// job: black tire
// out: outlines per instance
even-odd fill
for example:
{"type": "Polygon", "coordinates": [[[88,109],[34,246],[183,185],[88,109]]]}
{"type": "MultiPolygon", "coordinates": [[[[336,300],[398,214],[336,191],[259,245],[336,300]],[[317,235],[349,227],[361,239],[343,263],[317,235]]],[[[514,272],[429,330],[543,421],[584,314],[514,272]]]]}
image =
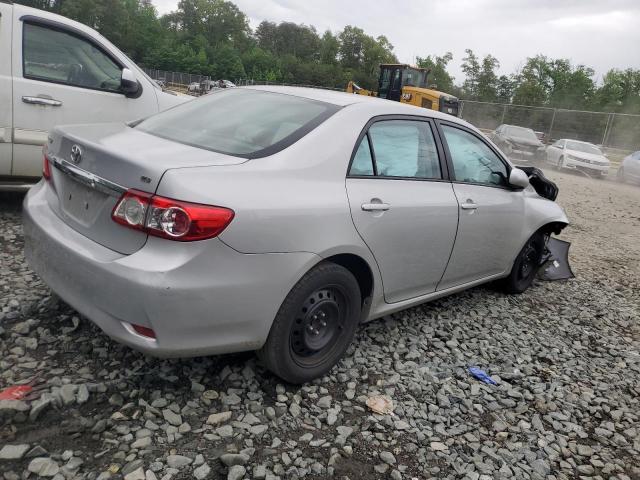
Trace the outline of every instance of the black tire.
{"type": "Polygon", "coordinates": [[[562,155],[558,160],[558,162],[556,166],[556,169],[559,171],[561,171],[563,167],[564,162],[564,158],[562,155]]]}
{"type": "Polygon", "coordinates": [[[303,276],[287,295],[276,316],[265,344],[256,354],[267,368],[287,382],[298,384],[310,381],[327,373],[343,356],[351,342],[359,322],[361,313],[361,294],[357,280],[348,270],[337,264],[326,262],[318,265],[303,276]]]}
{"type": "Polygon", "coordinates": [[[516,258],[509,276],[503,279],[501,286],[506,293],[514,294],[518,294],[522,293],[530,287],[540,266],[540,262],[544,253],[545,237],[543,233],[537,232],[530,237],[516,258]]]}
{"type": "Polygon", "coordinates": [[[618,181],[624,183],[625,181],[624,170],[622,166],[618,168],[616,177],[618,181]]]}

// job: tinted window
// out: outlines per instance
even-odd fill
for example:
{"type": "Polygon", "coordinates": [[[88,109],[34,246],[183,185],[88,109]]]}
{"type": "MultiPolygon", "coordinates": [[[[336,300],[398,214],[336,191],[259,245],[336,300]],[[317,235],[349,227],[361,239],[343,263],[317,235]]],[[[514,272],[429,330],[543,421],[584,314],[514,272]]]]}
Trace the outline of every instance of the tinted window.
{"type": "Polygon", "coordinates": [[[378,122],[372,125],[369,131],[378,175],[392,177],[441,178],[440,166],[435,142],[429,123],[418,121],[396,120],[378,122]]]}
{"type": "Polygon", "coordinates": [[[119,91],[121,80],[121,69],[113,60],[90,42],[65,32],[27,23],[24,24],[23,67],[24,77],[88,88],[113,91],[119,91]]]}
{"type": "Polygon", "coordinates": [[[349,173],[355,176],[369,176],[374,174],[372,157],[367,136],[365,135],[361,141],[353,160],[349,173]]]}
{"type": "Polygon", "coordinates": [[[455,179],[459,181],[504,186],[508,185],[508,172],[507,167],[501,160],[485,143],[475,136],[458,128],[443,126],[443,131],[450,153],[454,169],[455,179]]]}
{"type": "Polygon", "coordinates": [[[211,94],[183,104],[153,116],[139,123],[136,128],[151,134],[177,142],[232,155],[251,158],[269,155],[281,150],[292,144],[318,125],[340,108],[334,105],[290,95],[240,88],[235,89],[220,89],[211,94]]]}
{"type": "Polygon", "coordinates": [[[526,128],[514,126],[510,126],[506,128],[506,133],[511,136],[521,138],[532,140],[536,140],[538,139],[533,130],[526,128]]]}

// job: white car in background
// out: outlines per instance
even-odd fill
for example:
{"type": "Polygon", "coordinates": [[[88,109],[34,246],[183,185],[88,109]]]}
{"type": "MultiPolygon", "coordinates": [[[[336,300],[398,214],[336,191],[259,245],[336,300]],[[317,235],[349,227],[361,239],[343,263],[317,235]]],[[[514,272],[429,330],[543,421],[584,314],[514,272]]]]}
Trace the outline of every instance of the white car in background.
{"type": "Polygon", "coordinates": [[[568,139],[559,139],[547,148],[546,155],[547,162],[555,166],[559,169],[569,169],[580,170],[596,178],[605,178],[608,174],[610,163],[609,159],[605,155],[596,145],[586,142],[568,139]]]}

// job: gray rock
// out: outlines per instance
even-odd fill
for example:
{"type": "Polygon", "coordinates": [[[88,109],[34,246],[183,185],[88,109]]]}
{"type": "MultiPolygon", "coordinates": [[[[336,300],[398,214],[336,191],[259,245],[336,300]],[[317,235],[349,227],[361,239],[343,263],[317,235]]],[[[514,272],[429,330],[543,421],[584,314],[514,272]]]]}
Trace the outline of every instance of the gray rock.
{"type": "Polygon", "coordinates": [[[383,451],[379,453],[379,455],[380,459],[385,463],[389,465],[393,465],[396,463],[396,459],[394,455],[391,452],[387,451],[383,451]]]}
{"type": "Polygon", "coordinates": [[[30,448],[30,445],[26,444],[8,445],[8,444],[3,446],[0,450],[0,460],[18,460],[22,458],[27,452],[30,448]]]}
{"type": "Polygon", "coordinates": [[[230,468],[228,472],[227,479],[228,480],[241,480],[244,476],[246,472],[246,470],[244,466],[240,465],[235,465],[230,468]]]}
{"type": "Polygon", "coordinates": [[[124,475],[124,480],[146,480],[146,476],[143,467],[140,467],[124,475]]]}
{"type": "Polygon", "coordinates": [[[236,465],[245,465],[249,461],[250,457],[244,454],[239,454],[227,453],[220,456],[220,460],[225,466],[230,467],[236,465]]]}
{"type": "Polygon", "coordinates": [[[59,466],[53,459],[45,457],[40,457],[32,459],[28,466],[29,471],[41,477],[52,477],[56,475],[60,470],[59,466]]]}
{"type": "Polygon", "coordinates": [[[179,469],[187,465],[191,464],[193,460],[190,458],[182,455],[174,454],[175,455],[170,455],[166,457],[166,462],[169,467],[179,469]]]}
{"type": "Polygon", "coordinates": [[[204,480],[208,476],[211,471],[211,469],[207,463],[204,463],[198,467],[193,471],[193,475],[196,479],[197,480],[204,480]]]}
{"type": "Polygon", "coordinates": [[[227,421],[231,419],[232,415],[232,412],[228,411],[223,412],[210,414],[207,420],[207,424],[214,425],[218,425],[227,421]]]}
{"type": "Polygon", "coordinates": [[[171,425],[176,426],[180,426],[182,423],[182,419],[181,415],[177,414],[171,410],[169,409],[163,409],[162,412],[163,418],[171,425]]]}

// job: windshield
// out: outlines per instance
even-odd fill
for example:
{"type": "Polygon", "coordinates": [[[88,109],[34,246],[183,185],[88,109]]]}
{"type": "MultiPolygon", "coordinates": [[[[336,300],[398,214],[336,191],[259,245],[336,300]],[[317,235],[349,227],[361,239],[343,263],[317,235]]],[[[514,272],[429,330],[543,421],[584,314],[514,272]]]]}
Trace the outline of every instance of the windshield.
{"type": "Polygon", "coordinates": [[[507,134],[511,136],[516,137],[532,140],[538,140],[538,139],[533,130],[522,127],[510,126],[506,128],[507,134]]]}
{"type": "Polygon", "coordinates": [[[571,141],[567,141],[566,149],[570,150],[577,151],[585,153],[598,155],[602,155],[602,151],[595,146],[590,144],[579,142],[571,141]]]}
{"type": "Polygon", "coordinates": [[[403,73],[403,86],[411,86],[425,88],[426,86],[426,72],[420,70],[414,69],[406,69],[403,73]]]}
{"type": "Polygon", "coordinates": [[[340,108],[335,105],[290,95],[246,89],[222,89],[199,99],[181,105],[153,116],[139,123],[135,128],[154,135],[177,142],[226,154],[248,158],[262,157],[276,153],[294,143],[325,120],[340,108]]]}

